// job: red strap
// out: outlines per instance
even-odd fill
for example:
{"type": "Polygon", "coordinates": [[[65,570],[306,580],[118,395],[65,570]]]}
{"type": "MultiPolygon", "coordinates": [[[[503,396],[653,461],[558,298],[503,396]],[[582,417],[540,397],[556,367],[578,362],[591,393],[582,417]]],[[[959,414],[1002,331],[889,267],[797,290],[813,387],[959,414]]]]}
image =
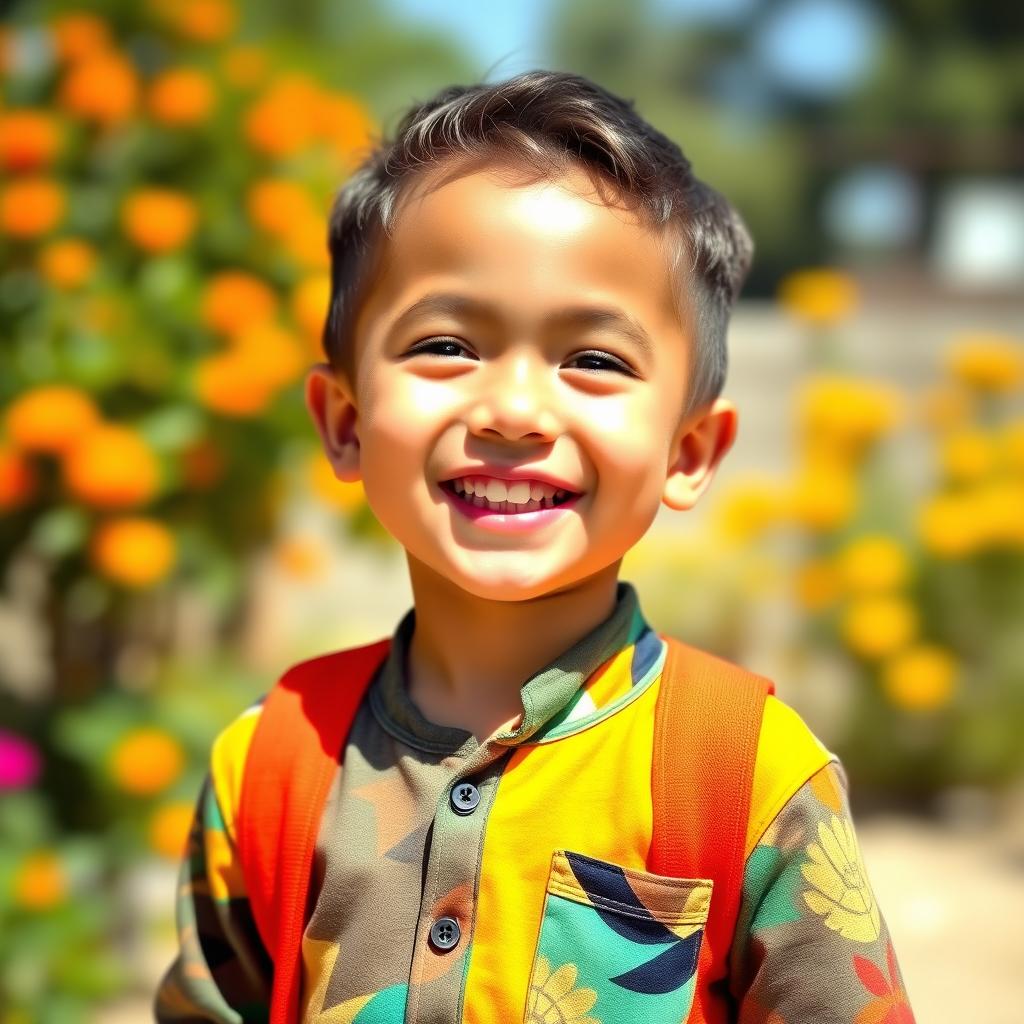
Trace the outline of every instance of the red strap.
{"type": "Polygon", "coordinates": [[[298,1021],[301,978],[301,939],[304,932],[316,836],[324,802],[358,707],[375,670],[389,651],[391,637],[364,646],[330,653],[292,666],[267,695],[247,755],[238,815],[238,849],[256,926],[275,965],[269,1024],[293,1024],[298,1021]]]}
{"type": "Polygon", "coordinates": [[[648,864],[650,871],[670,877],[713,878],[714,887],[698,965],[699,979],[694,1005],[688,1020],[700,1024],[722,1024],[731,1019],[728,987],[728,958],[740,904],[753,773],[765,699],[776,689],[771,681],[664,634],[659,634],[669,644],[656,707],[652,770],[653,832],[648,864]]]}

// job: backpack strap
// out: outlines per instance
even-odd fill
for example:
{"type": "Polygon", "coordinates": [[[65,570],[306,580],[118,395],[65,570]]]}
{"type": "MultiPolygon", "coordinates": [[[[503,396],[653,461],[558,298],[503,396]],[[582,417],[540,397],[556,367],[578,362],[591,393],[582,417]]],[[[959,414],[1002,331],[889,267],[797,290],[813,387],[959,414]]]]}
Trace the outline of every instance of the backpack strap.
{"type": "Polygon", "coordinates": [[[246,759],[238,815],[238,852],[255,923],[274,966],[269,1024],[292,1024],[298,1020],[301,977],[301,941],[305,926],[315,845],[323,806],[359,705],[377,668],[390,648],[391,636],[363,646],[327,654],[291,666],[266,696],[246,759]]]}
{"type": "Polygon", "coordinates": [[[713,879],[713,891],[698,963],[700,979],[689,1021],[709,1024],[731,1020],[728,986],[728,959],[742,894],[744,856],[757,747],[766,696],[776,691],[771,681],[665,634],[658,634],[669,644],[656,705],[652,774],[653,830],[648,866],[652,872],[672,877],[713,879]]]}

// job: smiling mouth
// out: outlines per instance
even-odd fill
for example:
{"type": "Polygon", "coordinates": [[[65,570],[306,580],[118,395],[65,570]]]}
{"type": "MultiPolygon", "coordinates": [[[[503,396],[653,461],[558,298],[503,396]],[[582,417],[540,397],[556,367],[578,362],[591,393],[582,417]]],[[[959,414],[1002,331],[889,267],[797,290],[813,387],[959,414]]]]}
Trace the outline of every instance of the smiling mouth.
{"type": "Polygon", "coordinates": [[[439,482],[441,488],[458,500],[474,508],[489,510],[499,514],[514,515],[554,508],[569,502],[580,496],[579,492],[561,491],[549,498],[545,497],[524,503],[515,503],[507,501],[493,502],[479,495],[469,495],[456,489],[453,480],[439,482]]]}

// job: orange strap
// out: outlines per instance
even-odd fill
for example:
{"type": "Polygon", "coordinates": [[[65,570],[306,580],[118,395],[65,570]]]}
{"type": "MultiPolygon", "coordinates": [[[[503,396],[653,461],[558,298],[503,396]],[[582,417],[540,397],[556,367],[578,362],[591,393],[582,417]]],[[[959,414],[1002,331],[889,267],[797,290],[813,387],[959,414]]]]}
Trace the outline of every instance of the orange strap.
{"type": "MultiPolygon", "coordinates": [[[[703,1024],[728,1021],[727,959],[741,895],[744,851],[754,762],[765,696],[775,691],[772,682],[660,633],[669,646],[657,703],[652,768],[653,830],[648,869],[667,876],[713,878],[714,890],[700,955],[698,996],[689,1020],[703,1024]],[[707,998],[704,979],[714,983],[715,991],[707,998]]],[[[335,652],[294,665],[268,694],[247,755],[238,819],[239,856],[256,925],[275,966],[269,1024],[295,1024],[300,1017],[301,941],[309,911],[309,883],[323,804],[357,710],[376,668],[388,653],[391,637],[361,647],[335,652]]]]}
{"type": "Polygon", "coordinates": [[[331,653],[299,663],[288,670],[267,695],[246,759],[238,818],[238,850],[257,930],[275,965],[269,1024],[292,1024],[300,1019],[301,941],[305,926],[315,845],[322,808],[358,707],[377,666],[383,661],[392,640],[388,637],[365,646],[331,653]]]}
{"type": "Polygon", "coordinates": [[[745,848],[754,768],[765,699],[776,690],[771,681],[661,633],[669,645],[656,708],[652,770],[653,832],[647,867],[653,872],[671,877],[713,878],[712,898],[698,963],[698,982],[694,1004],[688,1019],[693,1024],[722,1024],[735,1019],[734,1001],[728,991],[728,959],[742,894],[745,848]]]}

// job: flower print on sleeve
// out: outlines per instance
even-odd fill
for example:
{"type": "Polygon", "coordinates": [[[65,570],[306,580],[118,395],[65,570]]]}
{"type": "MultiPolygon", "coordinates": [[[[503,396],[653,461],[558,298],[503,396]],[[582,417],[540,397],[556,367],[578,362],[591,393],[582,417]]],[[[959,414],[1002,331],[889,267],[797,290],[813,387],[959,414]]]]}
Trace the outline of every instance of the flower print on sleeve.
{"type": "Polygon", "coordinates": [[[849,1022],[853,1024],[915,1024],[886,923],[875,898],[857,839],[848,802],[848,781],[841,763],[835,760],[816,772],[790,799],[762,835],[746,862],[743,895],[732,952],[731,990],[737,1001],[738,1024],[802,1024],[813,1021],[849,1022]]]}

